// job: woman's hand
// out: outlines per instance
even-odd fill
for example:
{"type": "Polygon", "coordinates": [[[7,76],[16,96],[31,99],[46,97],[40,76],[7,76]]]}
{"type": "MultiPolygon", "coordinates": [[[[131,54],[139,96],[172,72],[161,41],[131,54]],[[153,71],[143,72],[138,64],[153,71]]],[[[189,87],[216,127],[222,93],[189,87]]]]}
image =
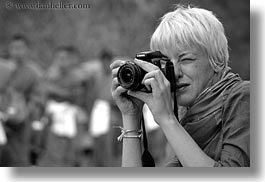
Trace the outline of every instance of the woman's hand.
{"type": "Polygon", "coordinates": [[[170,88],[170,84],[160,69],[156,66],[150,63],[136,59],[135,60],[134,62],[147,72],[147,73],[143,79],[142,84],[144,84],[148,90],[152,90],[152,92],[151,93],[147,93],[138,91],[128,91],[128,94],[141,100],[148,105],[153,115],[155,120],[159,125],[164,124],[161,122],[165,122],[173,117],[174,117],[174,110],[173,112],[174,103],[171,94],[170,88]]]}
{"type": "Polygon", "coordinates": [[[142,101],[134,97],[127,94],[128,90],[120,86],[118,82],[117,75],[119,69],[121,65],[125,63],[125,61],[117,60],[118,61],[114,61],[110,66],[111,71],[112,69],[112,89],[111,87],[112,96],[114,100],[119,108],[124,118],[125,117],[135,117],[133,118],[138,119],[141,117],[142,113],[143,104],[145,104],[142,101]]]}

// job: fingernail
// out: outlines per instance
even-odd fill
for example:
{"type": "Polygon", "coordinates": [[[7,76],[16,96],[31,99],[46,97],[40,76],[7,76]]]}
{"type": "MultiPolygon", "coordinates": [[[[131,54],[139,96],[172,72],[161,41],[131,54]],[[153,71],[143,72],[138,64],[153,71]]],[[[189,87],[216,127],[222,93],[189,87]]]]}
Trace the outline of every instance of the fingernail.
{"type": "Polygon", "coordinates": [[[125,61],[121,61],[120,64],[121,67],[124,63],[125,65],[125,61]]]}

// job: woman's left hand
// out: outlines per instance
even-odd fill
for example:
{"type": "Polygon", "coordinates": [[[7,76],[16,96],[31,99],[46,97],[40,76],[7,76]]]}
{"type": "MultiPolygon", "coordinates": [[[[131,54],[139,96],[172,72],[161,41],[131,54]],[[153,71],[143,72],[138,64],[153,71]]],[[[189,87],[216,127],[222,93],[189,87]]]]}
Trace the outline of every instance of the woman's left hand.
{"type": "Polygon", "coordinates": [[[161,122],[165,122],[170,118],[174,117],[174,113],[173,109],[174,105],[174,102],[171,95],[170,87],[170,83],[159,68],[156,66],[150,63],[141,60],[135,59],[134,62],[147,72],[145,76],[142,81],[142,85],[143,83],[145,85],[147,89],[152,91],[151,93],[147,93],[139,91],[128,91],[128,94],[141,100],[147,104],[152,113],[155,120],[159,125],[164,124],[161,122]]]}

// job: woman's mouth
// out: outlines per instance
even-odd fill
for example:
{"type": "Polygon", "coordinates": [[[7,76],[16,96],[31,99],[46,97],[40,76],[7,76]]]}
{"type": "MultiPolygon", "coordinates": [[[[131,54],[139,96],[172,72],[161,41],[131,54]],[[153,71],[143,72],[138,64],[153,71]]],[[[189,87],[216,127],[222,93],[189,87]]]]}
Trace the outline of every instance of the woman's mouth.
{"type": "Polygon", "coordinates": [[[190,85],[191,84],[185,83],[180,83],[176,84],[176,91],[178,92],[179,91],[183,91],[186,87],[190,85]]]}

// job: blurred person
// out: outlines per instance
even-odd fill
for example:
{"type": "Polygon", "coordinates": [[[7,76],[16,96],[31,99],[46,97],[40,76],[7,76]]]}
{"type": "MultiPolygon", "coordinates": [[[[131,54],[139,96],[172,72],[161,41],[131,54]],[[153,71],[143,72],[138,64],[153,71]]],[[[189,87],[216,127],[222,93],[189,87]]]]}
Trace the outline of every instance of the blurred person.
{"type": "Polygon", "coordinates": [[[15,70],[16,66],[16,64],[14,62],[4,58],[0,58],[0,91],[1,93],[4,92],[4,91],[6,87],[7,81],[8,83],[9,78],[14,70],[15,70]]]}
{"type": "Polygon", "coordinates": [[[104,49],[100,52],[98,62],[100,66],[98,68],[97,73],[93,76],[96,81],[94,89],[96,90],[96,92],[94,104],[91,115],[91,119],[92,119],[90,128],[92,133],[92,135],[97,136],[103,134],[104,134],[109,130],[110,112],[110,105],[113,101],[112,100],[111,94],[108,92],[108,88],[110,88],[111,73],[108,67],[112,61],[113,57],[112,53],[110,50],[104,49]],[[104,112],[101,115],[100,112],[104,112]],[[98,120],[102,120],[99,123],[98,120]],[[102,117],[102,119],[99,118],[102,117]]]}
{"type": "Polygon", "coordinates": [[[0,111],[0,157],[1,159],[2,150],[4,146],[7,142],[6,132],[5,132],[2,122],[6,121],[5,120],[5,115],[4,113],[0,111]]]}
{"type": "Polygon", "coordinates": [[[47,104],[45,110],[45,112],[49,119],[50,126],[46,150],[39,162],[39,166],[75,166],[77,161],[77,144],[78,146],[77,136],[84,130],[82,129],[87,121],[87,118],[83,105],[85,90],[85,85],[75,76],[75,72],[81,61],[81,56],[79,50],[73,46],[62,46],[55,50],[53,63],[48,70],[46,75],[47,81],[45,88],[45,92],[47,96],[47,104]]]}
{"type": "Polygon", "coordinates": [[[1,158],[1,152],[3,148],[3,146],[7,143],[7,139],[5,130],[3,125],[5,124],[2,122],[6,121],[5,104],[4,105],[5,95],[5,91],[6,85],[12,73],[15,69],[15,64],[12,62],[4,58],[0,58],[0,160],[1,158]]]}
{"type": "Polygon", "coordinates": [[[121,121],[121,117],[120,112],[114,102],[109,91],[111,87],[111,73],[109,69],[109,66],[113,60],[114,56],[111,50],[107,48],[103,48],[99,54],[99,60],[100,66],[98,71],[96,75],[94,75],[96,82],[94,89],[95,89],[95,99],[94,104],[91,112],[90,127],[89,129],[91,134],[95,139],[95,146],[94,157],[96,162],[96,166],[118,166],[120,161],[121,153],[121,148],[117,144],[116,138],[118,137],[119,131],[111,129],[113,126],[120,125],[121,121]]]}
{"type": "MultiPolygon", "coordinates": [[[[117,60],[110,66],[113,78],[112,83],[112,95],[122,113],[123,123],[123,132],[121,136],[123,145],[122,166],[126,167],[131,166],[142,166],[141,156],[142,152],[141,147],[141,139],[142,131],[140,125],[143,104],[146,103],[150,109],[153,115],[155,120],[163,132],[174,153],[175,157],[166,166],[185,167],[250,167],[250,138],[249,134],[250,122],[250,100],[249,81],[243,81],[238,74],[234,74],[228,66],[229,55],[228,50],[228,43],[224,31],[223,25],[212,12],[205,9],[194,7],[178,5],[174,11],[168,13],[163,16],[160,23],[153,34],[150,43],[151,51],[159,51],[170,59],[174,66],[176,85],[175,91],[178,104],[187,108],[186,112],[179,122],[173,107],[173,101],[170,83],[159,68],[153,64],[136,58],[133,62],[147,72],[141,82],[149,92],[136,91],[128,90],[122,87],[118,81],[117,74],[120,66],[126,62],[117,60]]],[[[149,166],[154,166],[153,162],[146,165],[149,166]]]]}
{"type": "Polygon", "coordinates": [[[67,76],[73,69],[75,67],[81,62],[81,57],[80,52],[76,47],[71,45],[66,45],[68,46],[61,46],[56,49],[54,55],[54,59],[52,65],[51,64],[48,70],[47,77],[55,81],[61,79],[63,78],[61,77],[67,76]]]}
{"type": "Polygon", "coordinates": [[[30,116],[36,107],[36,103],[41,102],[39,88],[39,83],[42,77],[42,69],[30,57],[31,52],[28,39],[24,35],[18,34],[13,36],[9,44],[8,49],[9,56],[4,67],[9,68],[10,72],[7,75],[6,79],[2,85],[1,92],[1,110],[6,114],[6,121],[3,125],[7,135],[7,143],[3,150],[1,160],[1,166],[30,166],[30,151],[31,123],[32,119],[30,116]]]}

